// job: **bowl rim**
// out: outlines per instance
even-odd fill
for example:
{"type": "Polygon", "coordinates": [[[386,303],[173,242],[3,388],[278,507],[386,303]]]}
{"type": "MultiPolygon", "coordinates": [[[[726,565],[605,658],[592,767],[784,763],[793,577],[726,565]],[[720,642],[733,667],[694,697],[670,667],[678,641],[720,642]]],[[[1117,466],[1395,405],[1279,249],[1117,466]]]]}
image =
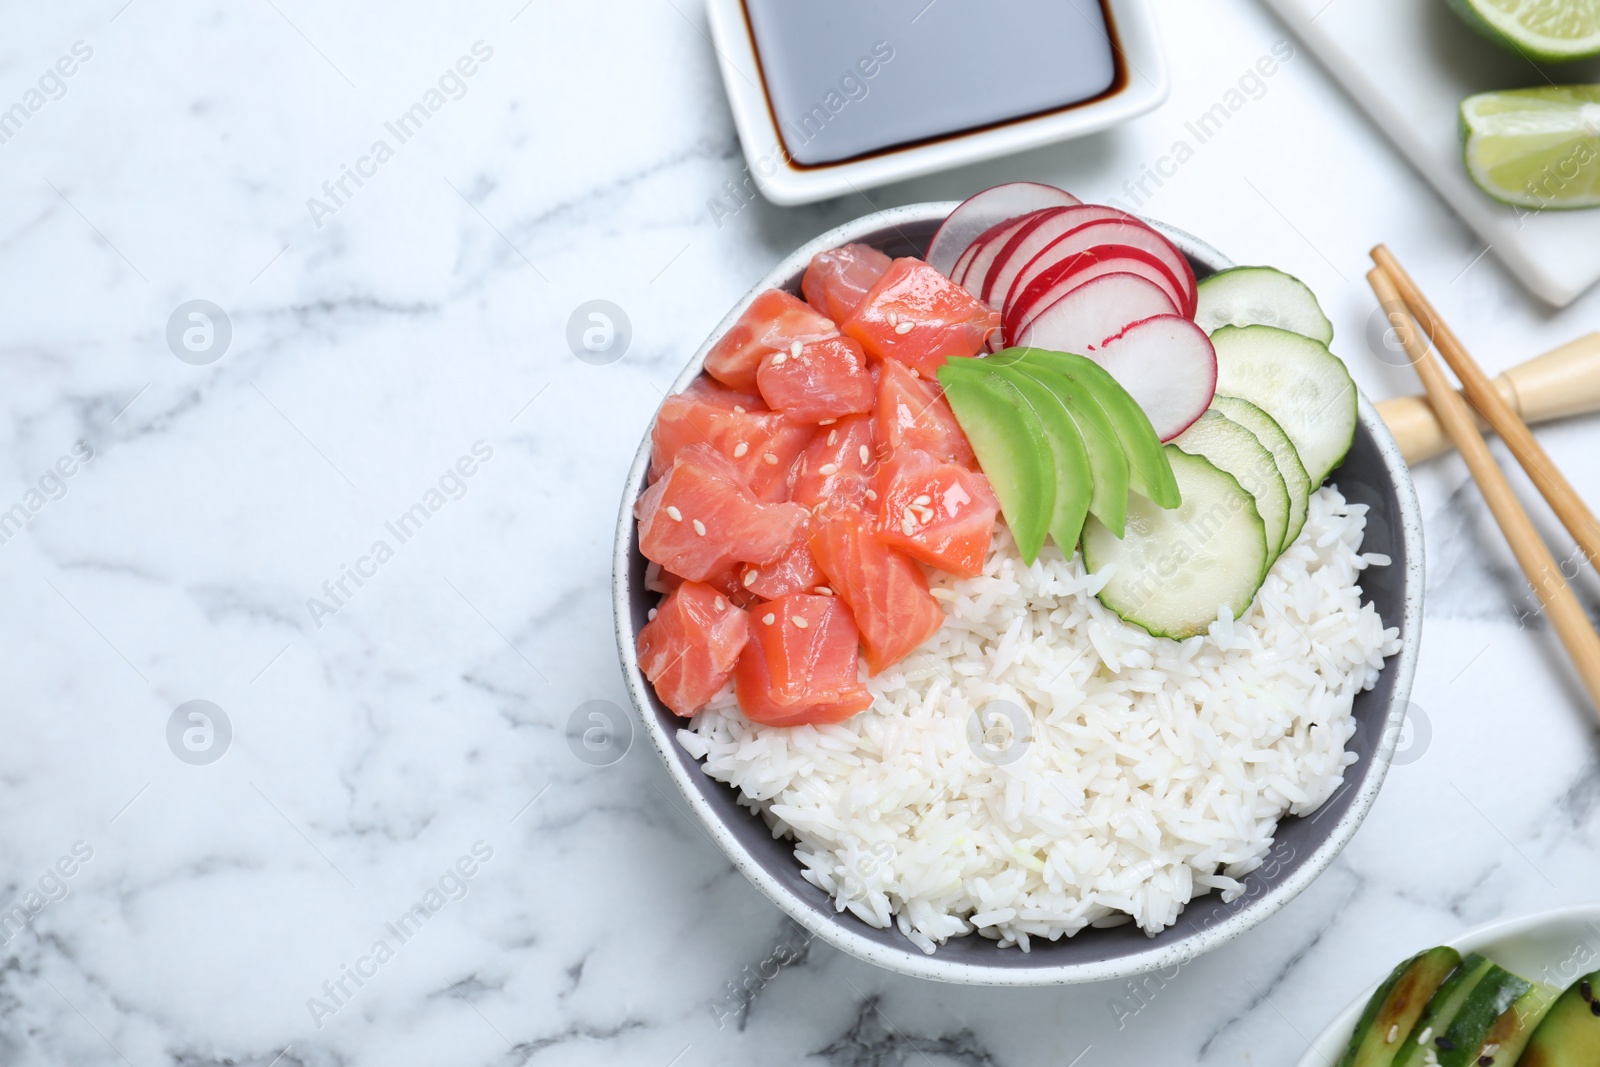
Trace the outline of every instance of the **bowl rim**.
{"type": "MultiPolygon", "coordinates": [[[[909,941],[889,947],[870,940],[849,925],[860,920],[840,913],[821,916],[789,892],[749,853],[700,794],[688,769],[677,759],[675,731],[664,727],[653,712],[647,682],[639,666],[631,622],[633,505],[641,491],[649,462],[650,436],[646,431],[630,469],[623,494],[613,552],[613,610],[619,656],[633,711],[695,818],[735,867],[788,916],[814,936],[859,959],[900,974],[948,983],[1002,987],[1065,985],[1114,980],[1185,963],[1229,941],[1273,915],[1314,881],[1343,849],[1369,812],[1389,769],[1405,717],[1418,653],[1422,624],[1423,550],[1421,515],[1409,469],[1381,417],[1358,387],[1358,418],[1376,444],[1396,494],[1406,560],[1402,602],[1402,647],[1382,668],[1395,673],[1383,733],[1348,808],[1308,857],[1281,881],[1223,919],[1180,941],[1162,945],[1158,934],[1147,949],[1109,959],[1076,963],[1005,967],[941,960],[937,951],[928,956],[909,941]]],[[[668,395],[681,391],[701,372],[706,353],[761,292],[797,275],[815,254],[887,228],[939,221],[959,204],[957,200],[913,204],[877,211],[830,229],[786,256],[731,308],[675,380],[668,395]]],[[[1209,244],[1163,223],[1146,219],[1188,256],[1218,272],[1236,265],[1209,244]]]]}

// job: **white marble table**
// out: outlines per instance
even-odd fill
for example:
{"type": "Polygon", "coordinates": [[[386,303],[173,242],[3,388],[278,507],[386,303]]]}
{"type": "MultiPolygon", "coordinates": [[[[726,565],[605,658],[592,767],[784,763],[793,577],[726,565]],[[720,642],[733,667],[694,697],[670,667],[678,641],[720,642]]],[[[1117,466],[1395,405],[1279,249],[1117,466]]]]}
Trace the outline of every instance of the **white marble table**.
{"type": "MultiPolygon", "coordinates": [[[[885,974],[799,937],[667,800],[672,786],[643,744],[609,767],[582,763],[564,740],[568,721],[586,701],[624,701],[611,638],[609,547],[623,472],[663,389],[728,304],[790,247],[871,207],[865,197],[800,209],[711,207],[743,171],[699,11],[691,2],[324,5],[278,0],[216,6],[101,0],[85,5],[14,5],[0,19],[0,111],[20,101],[27,115],[0,146],[0,603],[0,674],[8,700],[0,766],[0,896],[11,911],[0,974],[0,1062],[23,1064],[832,1064],[1291,1064],[1329,1017],[1398,953],[1481,921],[1592,896],[1600,781],[1588,715],[1528,597],[1458,461],[1440,460],[1420,475],[1430,560],[1428,627],[1415,696],[1432,732],[1395,771],[1368,822],[1332,871],[1267,925],[1160,984],[1009,992],[935,986],[885,974]],[[621,361],[594,366],[574,358],[563,336],[574,308],[596,298],[625,308],[633,338],[621,361]],[[169,317],[191,299],[223,309],[232,339],[195,333],[182,361],[167,343],[169,317]],[[168,725],[194,699],[220,707],[210,739],[168,725]],[[418,102],[427,121],[389,131],[418,102]]],[[[1504,366],[1596,326],[1600,295],[1552,315],[1519,290],[1303,55],[1136,207],[1203,236],[1241,261],[1270,261],[1304,276],[1322,294],[1359,381],[1376,397],[1413,386],[1366,351],[1365,249],[1389,240],[1490,366],[1504,366]]],[[[1253,0],[1162,1],[1177,89],[1161,111],[1111,134],[869,194],[878,205],[957,197],[999,179],[1047,179],[1094,198],[1120,196],[1285,33],[1253,0]]],[[[1600,499],[1591,422],[1544,434],[1581,489],[1600,499]]]]}

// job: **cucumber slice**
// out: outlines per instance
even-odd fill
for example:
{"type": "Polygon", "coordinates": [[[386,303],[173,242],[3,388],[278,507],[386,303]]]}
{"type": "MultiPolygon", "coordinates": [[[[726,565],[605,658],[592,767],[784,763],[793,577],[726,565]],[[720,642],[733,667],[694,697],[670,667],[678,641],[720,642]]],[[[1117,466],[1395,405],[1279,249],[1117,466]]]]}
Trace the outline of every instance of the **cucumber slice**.
{"type": "Polygon", "coordinates": [[[940,368],[939,379],[948,401],[990,481],[1023,559],[1031,565],[1044,543],[1054,511],[1055,481],[1050,444],[1038,419],[1015,386],[990,369],[967,369],[965,364],[977,361],[950,361],[940,368]]]}
{"type": "Polygon", "coordinates": [[[1326,345],[1331,344],[1335,332],[1311,289],[1297,278],[1269,267],[1236,267],[1212,275],[1198,284],[1195,322],[1209,334],[1224,326],[1267,325],[1303,335],[1326,345]]]}
{"type": "Polygon", "coordinates": [[[1130,623],[1144,627],[1152,636],[1184,639],[1206,631],[1224,605],[1238,618],[1247,610],[1261,584],[1268,557],[1265,527],[1252,497],[1235,478],[1204,459],[1169,445],[1164,450],[1183,502],[1176,510],[1166,510],[1143,497],[1130,497],[1125,538],[1120,539],[1093,518],[1086,524],[1081,546],[1087,571],[1095,574],[1115,564],[1115,571],[1099,594],[1100,602],[1130,623]]]}
{"type": "Polygon", "coordinates": [[[1491,1027],[1518,1000],[1533,989],[1532,983],[1496,965],[1473,989],[1444,1033],[1433,1035],[1432,1044],[1439,1067],[1468,1067],[1476,1062],[1485,1037],[1491,1027]]]}
{"type": "MultiPolygon", "coordinates": [[[[1463,1062],[1467,1064],[1501,1063],[1509,1065],[1517,1064],[1533,1035],[1561,994],[1561,990],[1535,982],[1530,989],[1515,1001],[1487,1029],[1477,1047],[1470,1050],[1463,1062]]],[[[1591,1013],[1590,1018],[1599,1029],[1600,1021],[1591,1013]]],[[[1590,1063],[1600,1062],[1592,1057],[1590,1063]]]]}
{"type": "MultiPolygon", "coordinates": [[[[1591,1067],[1600,1061],[1600,1015],[1592,1008],[1600,988],[1600,970],[1575,980],[1556,1001],[1538,1024],[1525,1048],[1520,1062],[1538,1067],[1591,1067]]],[[[1497,1056],[1494,1062],[1510,1067],[1516,1060],[1497,1056]]]]}
{"type": "Polygon", "coordinates": [[[1448,1033],[1449,1028],[1474,990],[1491,972],[1500,969],[1490,960],[1475,953],[1468,956],[1434,994],[1412,1032],[1404,1041],[1393,1061],[1393,1067],[1424,1067],[1432,1050],[1436,1058],[1438,1048],[1433,1039],[1448,1033]]]}
{"type": "Polygon", "coordinates": [[[1250,401],[1270,415],[1290,438],[1313,486],[1318,486],[1343,459],[1352,444],[1357,420],[1358,393],[1345,365],[1322,344],[1296,333],[1261,325],[1241,327],[1224,326],[1211,336],[1218,360],[1217,392],[1250,401]]]}
{"type": "Polygon", "coordinates": [[[1284,480],[1290,499],[1289,521],[1279,550],[1280,554],[1294,543],[1305,524],[1312,487],[1309,478],[1292,443],[1277,422],[1256,405],[1238,398],[1219,395],[1214,397],[1212,407],[1253,433],[1272,455],[1284,480]]]}
{"type": "Polygon", "coordinates": [[[1338,1067],[1389,1067],[1429,1001],[1444,981],[1461,963],[1460,952],[1446,945],[1425,951],[1399,964],[1369,1000],[1338,1067]]]}
{"type": "Polygon", "coordinates": [[[1185,452],[1203,457],[1220,469],[1234,476],[1241,486],[1251,494],[1264,525],[1267,547],[1267,558],[1263,568],[1263,577],[1278,556],[1288,524],[1290,506],[1287,488],[1272,455],[1251,432],[1215,410],[1208,410],[1187,430],[1172,442],[1185,452]]]}

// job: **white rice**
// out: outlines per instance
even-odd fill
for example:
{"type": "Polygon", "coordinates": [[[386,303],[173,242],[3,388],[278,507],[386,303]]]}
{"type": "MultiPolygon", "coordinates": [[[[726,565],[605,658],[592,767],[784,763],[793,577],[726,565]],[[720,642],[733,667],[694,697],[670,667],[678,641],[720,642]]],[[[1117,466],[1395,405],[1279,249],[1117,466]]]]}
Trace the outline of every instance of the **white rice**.
{"type": "Polygon", "coordinates": [[[743,718],[728,687],[678,736],[681,744],[781,835],[792,838],[806,877],[870,926],[897,928],[927,953],[950,937],[977,933],[1007,947],[1133,920],[1150,935],[1174,923],[1187,901],[1217,889],[1230,901],[1269,851],[1279,818],[1316,810],[1342,783],[1355,693],[1371,687],[1399,638],[1360,597],[1359,572],[1388,559],[1359,554],[1366,512],[1329,485],[1312,496],[1306,528],[1277,562],[1249,612],[1237,622],[1221,613],[1208,634],[1180,642],[1154,638],[1103,608],[1093,595],[1101,582],[1051,546],[1032,567],[1024,566],[1002,525],[982,577],[933,583],[948,616],[942,630],[913,657],[870,682],[875,706],[840,725],[770,729],[743,718]]]}

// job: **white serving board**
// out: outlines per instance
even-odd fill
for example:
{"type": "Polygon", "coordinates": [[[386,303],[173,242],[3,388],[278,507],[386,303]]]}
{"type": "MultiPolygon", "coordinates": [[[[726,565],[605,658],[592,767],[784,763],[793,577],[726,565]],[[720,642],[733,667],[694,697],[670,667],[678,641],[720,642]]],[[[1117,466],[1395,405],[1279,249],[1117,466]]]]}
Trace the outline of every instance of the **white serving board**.
{"type": "Polygon", "coordinates": [[[1464,25],[1442,0],[1265,0],[1420,172],[1532,292],[1555,306],[1565,306],[1600,279],[1600,209],[1523,214],[1488,197],[1467,178],[1462,162],[1458,109],[1461,99],[1476,92],[1543,85],[1600,82],[1600,66],[1592,61],[1543,68],[1492,44],[1464,25]]]}

